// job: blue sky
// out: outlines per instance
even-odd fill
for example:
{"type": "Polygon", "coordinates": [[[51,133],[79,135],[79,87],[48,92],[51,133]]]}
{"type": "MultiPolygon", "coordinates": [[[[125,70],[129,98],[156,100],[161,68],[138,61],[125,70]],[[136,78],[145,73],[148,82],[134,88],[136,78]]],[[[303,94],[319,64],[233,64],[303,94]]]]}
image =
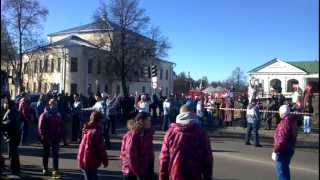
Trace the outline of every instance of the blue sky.
{"type": "MultiPolygon", "coordinates": [[[[197,79],[207,75],[209,81],[226,79],[237,66],[245,72],[270,60],[277,57],[281,59],[293,61],[318,59],[319,54],[318,47],[319,30],[318,20],[319,6],[317,0],[212,0],[141,0],[140,6],[146,9],[146,13],[151,19],[152,24],[160,26],[161,30],[165,36],[167,36],[172,47],[169,51],[167,59],[176,63],[175,71],[178,73],[182,71],[190,72],[191,76],[197,79]]],[[[99,0],[40,0],[41,3],[49,9],[49,15],[44,25],[44,33],[47,34],[68,28],[88,23],[92,20],[92,15],[99,3],[99,0]]]]}

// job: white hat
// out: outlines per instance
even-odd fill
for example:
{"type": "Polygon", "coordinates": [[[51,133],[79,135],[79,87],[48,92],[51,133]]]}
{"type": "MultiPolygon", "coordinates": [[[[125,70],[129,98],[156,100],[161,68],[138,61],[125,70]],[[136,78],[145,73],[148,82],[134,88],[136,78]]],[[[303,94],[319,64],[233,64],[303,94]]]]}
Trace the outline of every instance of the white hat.
{"type": "Polygon", "coordinates": [[[290,109],[288,105],[282,105],[279,109],[279,114],[281,118],[282,118],[288,114],[290,113],[290,109]]]}

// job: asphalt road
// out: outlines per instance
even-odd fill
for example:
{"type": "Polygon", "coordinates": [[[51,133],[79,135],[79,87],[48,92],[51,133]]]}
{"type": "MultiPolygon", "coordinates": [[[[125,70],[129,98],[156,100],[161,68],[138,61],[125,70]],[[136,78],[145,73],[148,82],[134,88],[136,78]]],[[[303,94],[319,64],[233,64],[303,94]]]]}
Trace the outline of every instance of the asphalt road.
{"type": "MultiPolygon", "coordinates": [[[[243,139],[220,136],[215,136],[210,138],[213,149],[214,163],[214,179],[219,180],[269,180],[276,179],[275,176],[274,163],[271,159],[272,145],[270,142],[262,142],[263,147],[260,148],[244,145],[243,139]]],[[[297,147],[291,165],[291,175],[293,180],[314,180],[319,179],[319,148],[302,147],[297,147]]],[[[42,150],[40,145],[35,141],[27,146],[21,146],[20,149],[22,169],[21,179],[49,179],[51,178],[41,176],[41,161],[42,150]]],[[[63,179],[83,179],[81,172],[77,166],[76,158],[78,145],[76,144],[71,144],[66,148],[62,147],[60,150],[60,160],[59,165],[63,175],[63,179]]],[[[112,137],[112,148],[108,150],[109,160],[109,166],[106,168],[100,168],[99,173],[100,179],[118,180],[122,179],[119,157],[119,151],[121,144],[121,135],[112,137]]],[[[157,131],[154,137],[154,142],[156,157],[155,166],[155,170],[157,173],[159,161],[158,158],[162,140],[163,132],[157,131]]],[[[51,167],[51,160],[49,163],[49,167],[51,167]]]]}

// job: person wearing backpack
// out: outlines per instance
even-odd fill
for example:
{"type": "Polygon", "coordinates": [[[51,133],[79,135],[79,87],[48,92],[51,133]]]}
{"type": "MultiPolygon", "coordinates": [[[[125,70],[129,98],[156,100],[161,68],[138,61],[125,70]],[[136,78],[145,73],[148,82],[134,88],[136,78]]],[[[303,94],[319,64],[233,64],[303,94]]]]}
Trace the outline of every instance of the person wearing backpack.
{"type": "Polygon", "coordinates": [[[205,131],[200,127],[200,123],[198,119],[191,111],[188,106],[184,105],[180,109],[180,113],[176,119],[176,123],[172,123],[170,127],[166,133],[164,137],[160,154],[159,179],[162,180],[169,180],[200,179],[211,180],[213,175],[213,158],[209,139],[205,131]]]}
{"type": "Polygon", "coordinates": [[[59,145],[63,135],[63,122],[62,117],[58,111],[58,109],[57,100],[51,98],[48,104],[48,108],[40,115],[38,123],[38,131],[41,144],[42,142],[43,148],[43,175],[46,175],[45,176],[49,174],[48,167],[48,162],[50,151],[51,149],[52,153],[53,163],[53,167],[52,178],[58,179],[62,177],[59,171],[59,145]]]}
{"type": "Polygon", "coordinates": [[[103,117],[101,113],[97,111],[93,111],[90,116],[90,119],[88,123],[84,125],[82,139],[79,148],[77,158],[79,167],[83,172],[85,180],[97,180],[98,178],[97,174],[97,170],[102,163],[106,168],[108,165],[108,156],[106,151],[101,123],[103,117]]]}
{"type": "Polygon", "coordinates": [[[17,109],[15,107],[14,102],[10,100],[10,97],[5,97],[3,103],[3,114],[1,123],[2,129],[3,134],[7,137],[9,150],[10,168],[12,174],[19,174],[20,172],[20,164],[18,148],[20,141],[20,123],[21,125],[20,120],[19,113],[17,113],[17,109]]]}

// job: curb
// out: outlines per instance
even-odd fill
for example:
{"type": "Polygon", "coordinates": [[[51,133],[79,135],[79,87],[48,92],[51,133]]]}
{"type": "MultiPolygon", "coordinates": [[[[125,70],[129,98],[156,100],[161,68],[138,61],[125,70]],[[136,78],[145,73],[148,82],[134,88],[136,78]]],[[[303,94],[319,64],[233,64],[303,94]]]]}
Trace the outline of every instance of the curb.
{"type": "MultiPolygon", "coordinates": [[[[226,138],[233,138],[244,139],[245,137],[245,133],[233,132],[227,132],[216,130],[215,132],[211,133],[209,133],[209,137],[220,137],[222,136],[226,138]]],[[[296,143],[296,147],[306,148],[310,148],[314,149],[319,148],[319,141],[306,141],[300,140],[298,139],[296,143]]],[[[273,143],[273,137],[261,135],[260,134],[259,139],[262,141],[270,143],[273,143]]]]}

